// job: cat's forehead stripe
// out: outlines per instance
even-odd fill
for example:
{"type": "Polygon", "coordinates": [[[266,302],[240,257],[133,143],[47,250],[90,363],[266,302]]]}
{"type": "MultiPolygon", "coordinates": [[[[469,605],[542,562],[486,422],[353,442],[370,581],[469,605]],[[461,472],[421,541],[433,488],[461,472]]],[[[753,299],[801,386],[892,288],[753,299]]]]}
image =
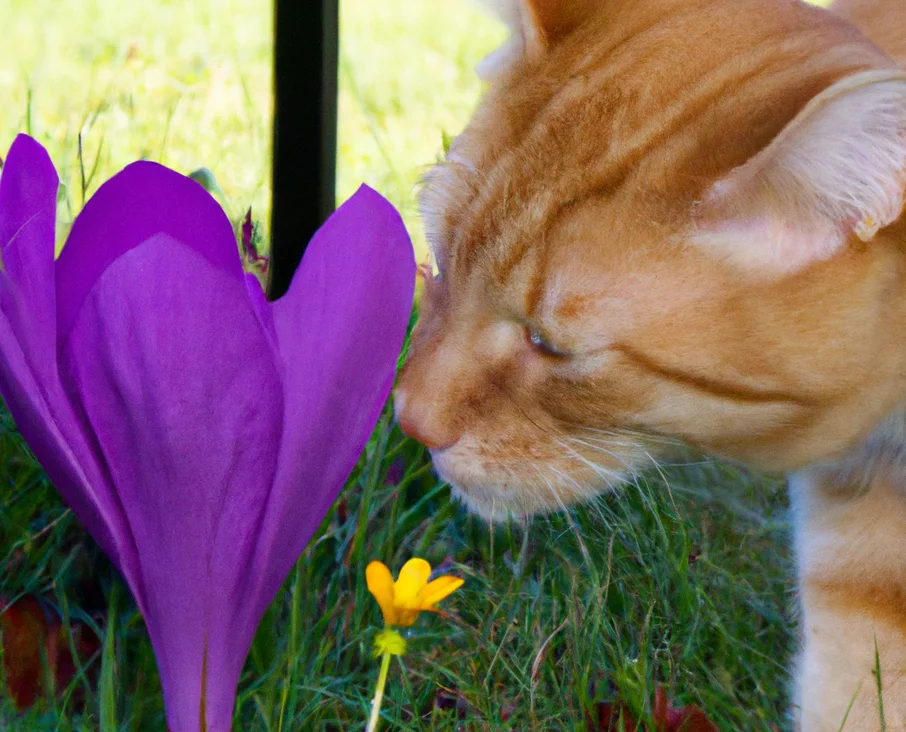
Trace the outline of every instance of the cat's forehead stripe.
{"type": "Polygon", "coordinates": [[[638,35],[604,39],[582,57],[562,61],[570,67],[511,77],[481,123],[490,142],[456,151],[456,164],[438,172],[444,194],[436,200],[446,230],[441,243],[458,276],[468,277],[474,267],[490,264],[497,282],[505,284],[530,251],[541,246],[546,232],[558,221],[561,213],[590,201],[617,196],[629,184],[684,190],[690,200],[709,182],[701,174],[709,164],[717,175],[746,159],[774,134],[781,114],[752,120],[752,132],[742,145],[702,157],[694,130],[712,127],[715,119],[727,113],[727,91],[762,95],[765,83],[776,89],[784,75],[793,80],[813,77],[809,84],[793,83],[786,99],[775,99],[775,105],[797,109],[799,95],[807,99],[821,83],[819,69],[832,67],[830,55],[802,56],[812,31],[803,28],[784,39],[785,56],[799,59],[795,67],[777,58],[770,43],[759,44],[742,58],[705,56],[693,62],[685,72],[658,51],[654,26],[638,35]],[[658,91],[649,79],[667,74],[671,79],[670,92],[658,91]],[[685,159],[695,160],[695,177],[683,167],[685,159]]]}
{"type": "Polygon", "coordinates": [[[551,258],[551,246],[541,246],[535,259],[533,269],[526,292],[524,307],[527,315],[531,320],[537,318],[546,290],[551,258]]]}
{"type": "MultiPolygon", "coordinates": [[[[499,157],[476,162],[480,186],[467,185],[463,179],[462,191],[470,198],[449,209],[458,212],[451,223],[450,259],[465,277],[486,254],[492,257],[496,281],[505,283],[530,252],[538,247],[561,215],[587,201],[615,196],[638,170],[641,163],[662,148],[681,129],[688,127],[719,100],[724,89],[714,80],[721,75],[717,68],[695,84],[695,95],[682,94],[663,108],[664,116],[659,116],[658,123],[633,124],[632,120],[645,116],[642,95],[620,87],[606,67],[584,80],[585,95],[554,93],[533,117],[522,139],[515,139],[499,157]],[[573,142],[550,142],[563,128],[570,130],[573,142]],[[584,128],[594,129],[595,135],[581,133],[584,128]],[[552,144],[561,149],[552,152],[552,144]]],[[[464,169],[445,172],[461,179],[464,169]]],[[[754,72],[746,70],[739,81],[746,81],[754,72]]]]}

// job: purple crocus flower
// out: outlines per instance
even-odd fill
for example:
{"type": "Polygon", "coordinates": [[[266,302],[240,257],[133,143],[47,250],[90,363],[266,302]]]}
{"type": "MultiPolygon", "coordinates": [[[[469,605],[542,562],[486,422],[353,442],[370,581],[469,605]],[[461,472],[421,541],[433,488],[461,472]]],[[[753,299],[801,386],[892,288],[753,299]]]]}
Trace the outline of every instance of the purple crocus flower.
{"type": "Polygon", "coordinates": [[[32,139],[21,135],[11,147],[0,182],[0,391],[25,438],[57,488],[124,575],[145,618],[162,678],[168,724],[172,732],[220,732],[230,730],[237,682],[254,633],[265,610],[342,487],[375,424],[389,392],[412,304],[415,266],[411,244],[396,210],[375,192],[363,187],[316,234],[285,298],[268,303],[255,277],[244,274],[231,224],[217,203],[195,182],[154,163],[136,162],[102,186],[77,219],[61,256],[54,262],[54,229],[58,178],[46,151],[32,139]]]}

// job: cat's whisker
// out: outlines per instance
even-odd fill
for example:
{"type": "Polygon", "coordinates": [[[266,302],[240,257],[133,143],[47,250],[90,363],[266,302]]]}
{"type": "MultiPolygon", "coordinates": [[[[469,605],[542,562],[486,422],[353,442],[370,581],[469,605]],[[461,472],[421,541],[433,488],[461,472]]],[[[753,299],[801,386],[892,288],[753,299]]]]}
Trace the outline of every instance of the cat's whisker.
{"type": "Polygon", "coordinates": [[[685,447],[685,443],[680,439],[654,433],[645,432],[634,430],[630,428],[614,428],[608,429],[591,427],[584,425],[577,425],[568,425],[570,428],[610,438],[616,438],[629,440],[633,444],[638,444],[644,442],[663,445],[673,447],[685,447]]]}
{"type": "Polygon", "coordinates": [[[591,566],[593,565],[591,554],[584,541],[571,513],[563,501],[561,497],[539,466],[534,466],[544,484],[547,486],[555,500],[559,505],[576,539],[585,560],[591,566]]]}
{"type": "MultiPolygon", "coordinates": [[[[642,485],[639,481],[640,476],[637,470],[629,466],[626,474],[619,474],[619,483],[624,485],[628,483],[636,489],[638,494],[649,509],[654,510],[655,508],[652,504],[649,493],[642,485]]],[[[589,460],[585,458],[561,441],[561,444],[575,456],[594,469],[601,475],[601,470],[608,470],[601,466],[597,466],[589,460]]],[[[595,446],[591,446],[595,449],[610,455],[622,461],[622,459],[607,450],[595,446]]],[[[671,502],[673,502],[672,490],[669,483],[666,478],[665,474],[661,471],[661,477],[666,483],[671,496],[671,502]]],[[[647,458],[658,468],[657,463],[649,453],[645,452],[647,458]]],[[[576,438],[568,438],[572,441],[580,443],[576,438]]],[[[608,486],[613,490],[614,488],[608,481],[608,486]]]]}
{"type": "MultiPolygon", "coordinates": [[[[592,495],[587,502],[588,507],[593,511],[603,526],[612,526],[612,517],[607,514],[604,509],[603,494],[592,495]]],[[[612,483],[608,474],[601,474],[602,479],[604,480],[610,492],[614,492],[618,487],[626,482],[621,475],[616,484],[612,483]]],[[[550,466],[553,471],[562,476],[579,487],[578,481],[557,468],[550,466]]]]}
{"type": "MultiPolygon", "coordinates": [[[[578,438],[568,438],[569,441],[582,446],[607,455],[616,460],[625,467],[627,471],[633,472],[634,468],[627,460],[611,450],[601,445],[597,445],[578,438]]],[[[638,450],[638,446],[635,446],[638,450]]]]}
{"type": "MultiPolygon", "coordinates": [[[[609,490],[615,490],[615,484],[618,485],[626,480],[626,476],[619,472],[598,464],[589,459],[574,449],[566,442],[562,440],[558,440],[558,444],[566,450],[571,457],[587,467],[591,468],[595,473],[599,477],[603,480],[609,490]]],[[[629,475],[633,474],[630,466],[626,465],[629,475]]]]}
{"type": "MultiPolygon", "coordinates": [[[[670,479],[664,469],[666,467],[682,467],[699,463],[685,462],[666,464],[657,458],[642,444],[637,443],[631,446],[641,453],[658,474],[665,485],[671,498],[671,502],[674,502],[673,493],[673,487],[670,479]]],[[[603,445],[615,445],[605,437],[590,437],[585,439],[571,438],[573,442],[590,448],[594,450],[599,450],[623,463],[634,476],[637,471],[631,468],[624,459],[614,452],[608,449],[603,445]]]]}
{"type": "MultiPolygon", "coordinates": [[[[571,484],[576,488],[576,492],[586,498],[588,493],[588,487],[583,485],[574,477],[552,465],[548,465],[547,468],[562,480],[571,484]]],[[[608,482],[608,488],[613,488],[612,484],[610,484],[607,476],[601,474],[602,479],[608,482]]]]}

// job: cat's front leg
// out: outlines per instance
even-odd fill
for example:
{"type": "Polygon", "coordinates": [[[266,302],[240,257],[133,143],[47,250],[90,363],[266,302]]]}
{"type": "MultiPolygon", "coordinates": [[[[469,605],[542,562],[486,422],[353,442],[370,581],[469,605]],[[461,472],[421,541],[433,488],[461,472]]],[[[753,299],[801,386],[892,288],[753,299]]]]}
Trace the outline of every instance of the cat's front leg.
{"type": "Polygon", "coordinates": [[[906,730],[906,483],[888,475],[865,486],[850,485],[831,472],[816,470],[794,476],[791,481],[802,614],[801,622],[802,648],[798,659],[794,711],[800,732],[874,732],[878,730],[906,730]]]}

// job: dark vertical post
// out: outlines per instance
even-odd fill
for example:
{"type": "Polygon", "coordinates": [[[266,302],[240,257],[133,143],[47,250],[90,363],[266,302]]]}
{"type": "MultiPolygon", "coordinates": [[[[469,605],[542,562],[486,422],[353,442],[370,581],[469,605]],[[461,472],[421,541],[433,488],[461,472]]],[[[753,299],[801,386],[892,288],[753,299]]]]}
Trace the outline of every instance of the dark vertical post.
{"type": "Polygon", "coordinates": [[[286,292],[311,236],[335,208],[339,23],[339,0],[275,0],[273,185],[271,227],[270,298],[276,299],[286,292]]]}

